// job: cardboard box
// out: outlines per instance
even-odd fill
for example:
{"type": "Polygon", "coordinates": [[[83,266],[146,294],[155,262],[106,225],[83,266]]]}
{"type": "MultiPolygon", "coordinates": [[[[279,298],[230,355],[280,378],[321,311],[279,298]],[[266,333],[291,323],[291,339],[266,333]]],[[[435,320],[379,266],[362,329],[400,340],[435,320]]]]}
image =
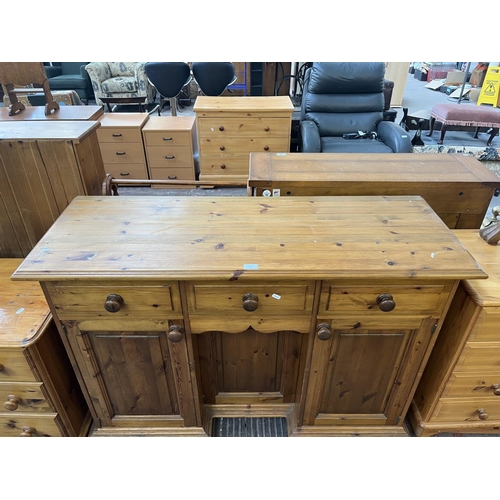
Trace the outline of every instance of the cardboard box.
{"type": "Polygon", "coordinates": [[[481,88],[473,87],[475,88],[471,88],[468,93],[469,101],[472,102],[477,102],[478,99],[481,91],[481,88]]]}
{"type": "Polygon", "coordinates": [[[456,70],[448,72],[445,81],[445,85],[449,86],[458,85],[462,85],[464,81],[465,76],[465,72],[456,70]]]}
{"type": "Polygon", "coordinates": [[[488,63],[478,63],[478,64],[474,69],[471,74],[471,76],[469,80],[470,84],[477,87],[481,87],[483,83],[486,72],[488,67],[488,63]]]}

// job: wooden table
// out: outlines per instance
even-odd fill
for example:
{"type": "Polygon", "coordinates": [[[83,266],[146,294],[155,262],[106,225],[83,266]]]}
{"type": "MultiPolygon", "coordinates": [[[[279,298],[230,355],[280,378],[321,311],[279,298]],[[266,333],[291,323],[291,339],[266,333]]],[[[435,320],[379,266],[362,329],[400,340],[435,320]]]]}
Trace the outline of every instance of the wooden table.
{"type": "Polygon", "coordinates": [[[211,435],[213,417],[286,417],[289,435],[405,435],[404,418],[459,280],[486,278],[485,273],[421,197],[282,197],[269,201],[254,197],[76,197],[13,275],[14,280],[39,280],[62,330],[67,351],[91,404],[96,435],[211,435]]]}
{"type": "Polygon", "coordinates": [[[38,106],[26,107],[23,111],[13,116],[8,115],[8,108],[4,107],[0,108],[0,121],[6,121],[10,122],[17,121],[40,121],[77,120],[92,121],[97,120],[104,114],[103,106],[91,105],[83,106],[60,106],[59,110],[49,115],[44,115],[44,106],[38,106]]]}
{"type": "Polygon", "coordinates": [[[352,195],[418,195],[423,196],[449,228],[471,229],[480,227],[495,191],[500,187],[500,179],[473,157],[461,154],[380,154],[374,155],[352,154],[300,153],[250,153],[248,194],[253,195],[283,196],[352,195]]]}

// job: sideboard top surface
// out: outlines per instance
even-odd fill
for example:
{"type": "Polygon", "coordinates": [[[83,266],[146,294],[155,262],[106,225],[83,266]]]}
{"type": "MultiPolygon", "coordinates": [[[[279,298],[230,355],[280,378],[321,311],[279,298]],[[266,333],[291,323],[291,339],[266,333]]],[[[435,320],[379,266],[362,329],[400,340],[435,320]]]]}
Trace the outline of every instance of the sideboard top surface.
{"type": "Polygon", "coordinates": [[[48,122],[40,121],[18,121],[10,123],[5,121],[0,121],[0,141],[18,140],[69,140],[80,141],[90,133],[98,128],[101,124],[97,121],[52,121],[48,122]]]}
{"type": "Polygon", "coordinates": [[[389,184],[393,185],[419,182],[439,185],[455,183],[459,185],[470,183],[496,187],[500,186],[500,178],[491,172],[474,157],[461,154],[380,154],[376,155],[357,153],[259,153],[250,153],[249,185],[253,187],[265,186],[267,181],[284,182],[289,186],[299,186],[314,182],[323,186],[331,184],[337,185],[362,182],[368,184],[389,184]]]}
{"type": "Polygon", "coordinates": [[[224,96],[220,97],[208,96],[197,96],[193,109],[197,113],[221,112],[228,113],[239,113],[243,112],[248,113],[254,112],[267,113],[285,112],[291,116],[292,112],[294,111],[294,107],[289,96],[262,96],[230,97],[224,96]]]}
{"type": "Polygon", "coordinates": [[[134,279],[214,279],[240,280],[269,278],[280,279],[320,279],[339,278],[378,279],[462,279],[487,278],[486,274],[424,200],[420,196],[314,197],[294,197],[267,199],[256,197],[162,197],[154,196],[110,197],[90,196],[75,198],[15,272],[12,278],[44,281],[97,278],[134,279]]]}

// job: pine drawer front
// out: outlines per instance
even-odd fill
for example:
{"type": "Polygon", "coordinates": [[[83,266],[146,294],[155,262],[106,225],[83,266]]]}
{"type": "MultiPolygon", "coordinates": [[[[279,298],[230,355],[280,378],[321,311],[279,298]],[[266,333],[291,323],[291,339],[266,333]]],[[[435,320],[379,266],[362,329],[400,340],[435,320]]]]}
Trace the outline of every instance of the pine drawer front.
{"type": "Polygon", "coordinates": [[[105,127],[101,126],[97,131],[98,139],[100,143],[112,143],[117,145],[120,144],[122,145],[128,143],[137,143],[142,144],[142,136],[140,128],[119,128],[105,127]]]}
{"type": "Polygon", "coordinates": [[[228,176],[239,175],[248,177],[249,173],[249,155],[233,156],[216,155],[214,156],[208,155],[201,158],[200,165],[201,170],[204,174],[222,176],[228,176]]]}
{"type": "MultiPolygon", "coordinates": [[[[165,168],[150,168],[151,179],[155,179],[182,180],[195,180],[194,171],[190,168],[165,167],[165,168]]],[[[163,185],[158,187],[164,187],[163,185]]]]}
{"type": "Polygon", "coordinates": [[[0,352],[0,382],[15,382],[19,381],[24,382],[35,382],[36,380],[26,359],[22,350],[18,350],[2,349],[0,352]]]}
{"type": "Polygon", "coordinates": [[[148,179],[147,169],[144,163],[126,163],[122,164],[110,163],[104,164],[106,173],[110,174],[117,179],[148,179]]]}
{"type": "Polygon", "coordinates": [[[149,167],[150,169],[160,167],[162,168],[167,167],[174,167],[189,168],[193,170],[193,157],[191,148],[188,146],[173,146],[169,147],[148,147],[147,151],[149,167]]]}
{"type": "Polygon", "coordinates": [[[235,155],[249,155],[250,152],[288,152],[289,148],[289,139],[277,137],[264,138],[258,137],[253,138],[247,137],[242,137],[232,138],[232,137],[208,139],[202,137],[199,142],[200,146],[200,154],[211,156],[220,155],[224,157],[235,155]]]}
{"type": "Polygon", "coordinates": [[[496,397],[500,400],[500,370],[496,372],[481,373],[479,369],[476,374],[454,372],[450,377],[445,388],[442,393],[442,398],[473,398],[496,397]],[[499,393],[498,397],[494,392],[499,393]]]}
{"type": "Polygon", "coordinates": [[[500,307],[484,307],[481,311],[477,320],[469,335],[468,340],[470,342],[494,342],[499,340],[500,330],[499,332],[500,324],[500,307]]]}
{"type": "Polygon", "coordinates": [[[184,146],[190,146],[191,142],[191,136],[189,132],[183,131],[166,130],[162,131],[150,131],[144,132],[145,143],[146,147],[161,147],[184,146]]]}
{"type": "Polygon", "coordinates": [[[144,152],[142,143],[130,143],[119,145],[105,143],[100,145],[102,157],[105,164],[114,163],[123,163],[127,164],[132,163],[140,163],[144,164],[145,162],[144,152]]]}
{"type": "Polygon", "coordinates": [[[262,137],[287,137],[290,133],[291,122],[289,118],[254,117],[252,118],[247,117],[235,118],[225,117],[220,119],[212,118],[199,120],[199,128],[198,133],[202,136],[209,139],[217,137],[227,137],[229,136],[234,137],[241,136],[253,137],[257,136],[262,137]]]}
{"type": "Polygon", "coordinates": [[[490,372],[500,372],[500,343],[496,342],[467,342],[454,368],[454,372],[477,372],[479,371],[483,373],[490,372]]]}
{"type": "Polygon", "coordinates": [[[182,317],[179,291],[176,284],[155,284],[151,283],[139,286],[122,283],[111,283],[100,286],[86,286],[81,284],[54,283],[47,286],[59,319],[64,320],[78,320],[82,329],[94,329],[94,324],[99,324],[101,329],[105,325],[106,329],[115,330],[135,328],[138,324],[155,330],[165,329],[168,319],[182,317]],[[115,312],[109,312],[106,307],[114,306],[115,312]]]}
{"type": "Polygon", "coordinates": [[[496,421],[500,421],[500,397],[492,397],[488,398],[467,399],[440,399],[432,418],[437,422],[484,422],[484,423],[496,421]]]}
{"type": "Polygon", "coordinates": [[[14,382],[16,383],[0,383],[0,412],[14,413],[35,412],[49,412],[54,411],[52,410],[42,391],[42,382],[36,383],[14,382]]]}
{"type": "Polygon", "coordinates": [[[57,415],[55,414],[44,415],[29,413],[22,413],[7,415],[4,413],[0,413],[0,435],[7,437],[18,437],[22,435],[26,437],[59,437],[63,436],[56,423],[57,415]]]}
{"type": "Polygon", "coordinates": [[[251,326],[260,331],[268,331],[279,330],[288,320],[288,325],[294,323],[294,330],[305,331],[309,329],[312,310],[314,287],[314,282],[302,282],[285,283],[225,284],[209,284],[191,282],[187,284],[188,294],[188,306],[191,326],[194,333],[200,333],[208,329],[237,331],[251,326]]]}

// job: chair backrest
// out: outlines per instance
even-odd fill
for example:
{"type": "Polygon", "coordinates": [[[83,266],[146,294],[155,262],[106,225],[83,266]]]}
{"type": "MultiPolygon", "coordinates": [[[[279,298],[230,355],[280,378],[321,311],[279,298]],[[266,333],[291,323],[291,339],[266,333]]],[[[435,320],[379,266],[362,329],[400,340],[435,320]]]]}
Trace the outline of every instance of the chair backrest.
{"type": "Polygon", "coordinates": [[[202,93],[208,96],[218,96],[222,94],[227,87],[236,81],[235,67],[232,62],[193,62],[192,65],[193,76],[199,86],[202,93]]]}
{"type": "Polygon", "coordinates": [[[145,72],[150,82],[164,98],[174,98],[179,94],[184,86],[188,84],[191,79],[190,68],[188,64],[184,62],[147,62],[145,65],[145,72]]]}
{"type": "Polygon", "coordinates": [[[384,86],[385,64],[381,62],[322,62],[316,63],[306,71],[301,109],[301,120],[313,120],[317,125],[321,136],[340,136],[346,133],[361,131],[374,131],[378,123],[383,120],[384,98],[384,86]]]}
{"type": "Polygon", "coordinates": [[[79,75],[81,74],[80,70],[81,66],[85,66],[90,63],[86,62],[62,62],[60,63],[62,70],[62,74],[65,75],[74,74],[79,75]]]}

